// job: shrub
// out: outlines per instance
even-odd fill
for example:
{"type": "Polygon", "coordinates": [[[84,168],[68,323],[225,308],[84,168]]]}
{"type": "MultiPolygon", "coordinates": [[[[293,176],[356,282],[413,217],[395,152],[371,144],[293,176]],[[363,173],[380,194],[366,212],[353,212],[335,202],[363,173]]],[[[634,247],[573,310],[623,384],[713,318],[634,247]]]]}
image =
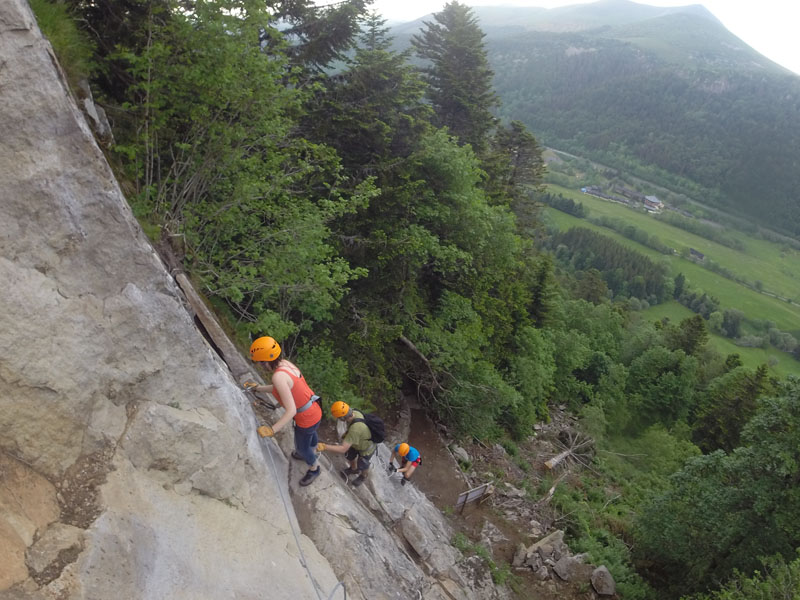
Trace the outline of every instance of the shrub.
{"type": "Polygon", "coordinates": [[[93,58],[94,52],[94,47],[88,36],[78,27],[67,6],[61,3],[56,4],[47,0],[30,0],[30,4],[42,32],[51,43],[61,66],[66,74],[70,86],[75,88],[81,79],[87,79],[96,68],[93,58]]]}

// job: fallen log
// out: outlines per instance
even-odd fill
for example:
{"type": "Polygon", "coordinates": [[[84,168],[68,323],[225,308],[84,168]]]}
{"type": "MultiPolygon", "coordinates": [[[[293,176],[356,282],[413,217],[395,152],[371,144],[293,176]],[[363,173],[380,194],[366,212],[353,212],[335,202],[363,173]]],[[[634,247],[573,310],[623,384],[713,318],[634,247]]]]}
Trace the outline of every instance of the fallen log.
{"type": "Polygon", "coordinates": [[[553,469],[566,458],[572,454],[572,450],[566,450],[552,458],[548,460],[544,463],[548,470],[552,470],[553,469]]]}

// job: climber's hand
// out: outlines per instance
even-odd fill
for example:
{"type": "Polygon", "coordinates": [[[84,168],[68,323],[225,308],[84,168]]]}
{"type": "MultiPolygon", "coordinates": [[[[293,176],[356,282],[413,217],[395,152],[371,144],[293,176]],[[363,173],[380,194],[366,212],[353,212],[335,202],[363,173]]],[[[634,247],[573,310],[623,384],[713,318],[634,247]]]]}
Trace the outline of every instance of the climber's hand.
{"type": "Polygon", "coordinates": [[[388,471],[389,473],[393,473],[397,471],[397,467],[393,464],[395,463],[390,462],[388,466],[388,471]]]}
{"type": "Polygon", "coordinates": [[[274,431],[272,427],[268,425],[263,425],[257,428],[257,433],[262,437],[274,437],[274,431]]]}
{"type": "Polygon", "coordinates": [[[255,388],[257,388],[259,384],[257,382],[253,381],[247,381],[243,383],[243,388],[246,390],[250,390],[255,391],[255,388]]]}
{"type": "Polygon", "coordinates": [[[316,449],[318,452],[322,452],[326,450],[327,447],[325,443],[321,442],[319,442],[316,447],[316,449]]]}

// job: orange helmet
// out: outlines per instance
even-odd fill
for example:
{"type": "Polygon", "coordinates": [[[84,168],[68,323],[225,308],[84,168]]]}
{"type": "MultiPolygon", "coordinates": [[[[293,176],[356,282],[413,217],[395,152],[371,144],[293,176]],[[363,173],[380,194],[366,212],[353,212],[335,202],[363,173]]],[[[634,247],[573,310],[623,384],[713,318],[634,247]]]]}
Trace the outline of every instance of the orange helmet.
{"type": "Polygon", "coordinates": [[[350,409],[349,405],[342,401],[337,401],[332,404],[331,409],[331,413],[334,418],[341,418],[345,416],[349,413],[350,409]]]}
{"type": "Polygon", "coordinates": [[[410,447],[407,443],[400,443],[398,447],[398,454],[403,457],[404,457],[409,453],[410,447]]]}
{"type": "Polygon", "coordinates": [[[250,348],[251,358],[253,361],[260,362],[272,361],[280,357],[281,349],[278,343],[272,337],[266,336],[257,338],[252,344],[250,348]]]}

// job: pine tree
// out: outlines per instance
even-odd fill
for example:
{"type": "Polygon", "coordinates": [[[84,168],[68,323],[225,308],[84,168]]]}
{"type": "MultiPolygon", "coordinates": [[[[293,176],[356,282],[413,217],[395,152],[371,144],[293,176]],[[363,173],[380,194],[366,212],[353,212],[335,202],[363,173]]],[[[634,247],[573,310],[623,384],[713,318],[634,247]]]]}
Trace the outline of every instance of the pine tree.
{"type": "Polygon", "coordinates": [[[491,154],[483,163],[489,175],[486,185],[487,194],[495,201],[510,201],[516,210],[520,205],[530,202],[532,193],[540,191],[545,171],[545,165],[542,155],[542,150],[537,141],[524,124],[518,121],[512,121],[508,127],[498,127],[491,141],[491,154]]]}
{"type": "Polygon", "coordinates": [[[753,373],[742,366],[724,374],[710,383],[695,412],[695,421],[693,425],[693,440],[705,453],[720,449],[730,452],[740,445],[740,438],[742,429],[756,411],[758,399],[766,394],[775,391],[769,380],[767,365],[762,365],[753,373]]]}
{"type": "Polygon", "coordinates": [[[284,36],[290,43],[287,53],[292,63],[307,69],[311,73],[320,73],[334,61],[343,59],[346,51],[350,49],[359,30],[358,20],[366,13],[369,0],[345,0],[319,5],[312,0],[268,0],[266,4],[275,19],[286,26],[280,28],[284,36]]]}
{"type": "Polygon", "coordinates": [[[315,140],[322,141],[336,149],[346,169],[358,178],[375,176],[379,185],[386,184],[396,170],[393,166],[398,159],[411,153],[422,133],[430,127],[431,111],[429,106],[423,102],[424,86],[415,69],[407,63],[407,54],[390,51],[392,38],[388,37],[385,22],[373,12],[363,21],[364,27],[354,55],[343,72],[327,79],[322,90],[310,105],[304,128],[315,140]]]}
{"type": "Polygon", "coordinates": [[[463,143],[471,145],[478,156],[483,156],[488,146],[488,135],[494,126],[495,120],[491,111],[499,104],[492,85],[493,73],[489,66],[483,39],[485,35],[480,29],[470,8],[454,0],[446,4],[441,12],[434,14],[434,22],[426,22],[424,30],[412,38],[412,44],[419,56],[428,62],[424,71],[429,88],[428,95],[436,113],[438,125],[445,126],[463,143]]]}

